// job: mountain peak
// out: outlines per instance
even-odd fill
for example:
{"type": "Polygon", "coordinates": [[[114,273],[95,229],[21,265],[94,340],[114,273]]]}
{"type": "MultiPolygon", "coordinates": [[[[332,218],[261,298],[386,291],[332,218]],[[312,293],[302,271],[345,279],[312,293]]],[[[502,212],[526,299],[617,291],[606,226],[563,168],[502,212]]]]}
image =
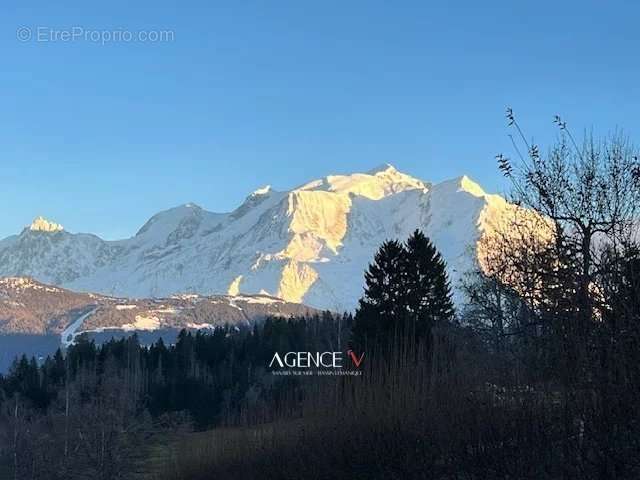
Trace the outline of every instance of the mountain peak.
{"type": "Polygon", "coordinates": [[[375,175],[381,173],[395,173],[399,171],[392,165],[388,163],[384,163],[368,171],[367,174],[371,175],[375,175]]]}
{"type": "Polygon", "coordinates": [[[204,209],[195,203],[186,203],[175,207],[161,211],[150,218],[137,232],[135,236],[139,236],[153,230],[158,237],[166,236],[179,227],[182,222],[189,222],[199,218],[206,213],[204,209]]]}
{"type": "Polygon", "coordinates": [[[191,209],[202,210],[202,207],[192,202],[190,202],[180,206],[187,209],[191,209]]]}
{"type": "Polygon", "coordinates": [[[266,195],[270,193],[272,189],[271,185],[266,185],[262,187],[255,190],[251,195],[252,197],[266,195]]]}
{"type": "Polygon", "coordinates": [[[458,177],[438,183],[435,187],[441,192],[447,192],[451,194],[458,192],[464,192],[475,197],[483,197],[487,195],[481,186],[464,174],[463,176],[458,177]]]}
{"type": "Polygon", "coordinates": [[[486,193],[481,186],[466,175],[463,175],[457,179],[460,189],[478,197],[486,195],[486,193]]]}
{"type": "Polygon", "coordinates": [[[36,217],[29,227],[29,231],[35,231],[51,233],[59,232],[64,230],[63,226],[59,224],[49,221],[41,216],[36,217]]]}
{"type": "Polygon", "coordinates": [[[374,200],[378,200],[389,195],[412,189],[426,190],[429,186],[422,181],[399,171],[389,164],[384,164],[365,173],[356,173],[344,175],[330,175],[321,179],[312,181],[299,187],[293,191],[324,191],[341,194],[353,194],[374,200]]]}

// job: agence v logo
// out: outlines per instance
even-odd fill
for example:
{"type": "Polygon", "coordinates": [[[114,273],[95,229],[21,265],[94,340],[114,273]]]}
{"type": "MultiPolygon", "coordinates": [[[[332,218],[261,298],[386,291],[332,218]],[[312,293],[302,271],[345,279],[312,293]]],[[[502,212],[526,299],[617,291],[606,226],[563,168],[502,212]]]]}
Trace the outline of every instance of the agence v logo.
{"type": "Polygon", "coordinates": [[[291,351],[284,353],[275,352],[271,360],[268,365],[274,375],[343,375],[362,376],[362,371],[360,368],[363,362],[365,355],[364,351],[359,355],[351,349],[346,351],[346,356],[351,360],[352,366],[344,365],[345,357],[343,352],[337,351],[312,352],[304,351],[291,351]]]}

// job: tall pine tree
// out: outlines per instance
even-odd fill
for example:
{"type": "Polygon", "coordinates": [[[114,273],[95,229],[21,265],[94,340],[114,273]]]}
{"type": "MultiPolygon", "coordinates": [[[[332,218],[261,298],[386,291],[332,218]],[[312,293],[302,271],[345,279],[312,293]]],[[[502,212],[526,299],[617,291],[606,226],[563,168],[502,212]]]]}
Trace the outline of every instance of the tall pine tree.
{"type": "Polygon", "coordinates": [[[360,299],[354,326],[354,338],[358,344],[362,346],[368,341],[374,341],[393,334],[395,328],[402,324],[406,314],[406,289],[407,253],[404,245],[395,240],[384,242],[376,254],[373,262],[365,273],[365,287],[364,296],[360,299]]]}
{"type": "Polygon", "coordinates": [[[395,240],[385,242],[376,254],[373,262],[365,273],[365,292],[359,303],[353,330],[354,341],[361,347],[366,344],[384,342],[392,339],[395,335],[408,334],[422,337],[429,336],[432,328],[439,322],[447,322],[453,318],[454,310],[449,283],[446,272],[446,264],[430,240],[417,229],[406,243],[402,244],[395,240]]]}
{"type": "Polygon", "coordinates": [[[420,336],[430,332],[432,328],[440,322],[450,321],[454,314],[454,307],[451,296],[451,290],[446,271],[446,264],[434,245],[420,230],[416,230],[406,242],[407,263],[409,267],[406,275],[406,291],[408,315],[413,324],[416,334],[420,336]]]}

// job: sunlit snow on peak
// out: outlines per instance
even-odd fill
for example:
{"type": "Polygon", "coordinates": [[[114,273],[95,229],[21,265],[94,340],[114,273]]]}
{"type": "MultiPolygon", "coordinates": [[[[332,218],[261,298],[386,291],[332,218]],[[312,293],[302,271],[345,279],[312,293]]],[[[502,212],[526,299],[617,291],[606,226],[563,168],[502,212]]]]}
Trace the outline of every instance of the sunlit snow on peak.
{"type": "Polygon", "coordinates": [[[459,178],[460,184],[460,189],[469,193],[475,196],[480,197],[486,195],[486,193],[481,186],[465,175],[459,178]]]}
{"type": "Polygon", "coordinates": [[[63,230],[63,226],[59,224],[49,221],[43,217],[39,216],[33,221],[29,227],[29,230],[33,231],[46,232],[50,233],[62,231],[63,230]]]}
{"type": "Polygon", "coordinates": [[[341,194],[351,194],[364,197],[373,200],[378,200],[393,194],[415,189],[424,190],[428,189],[428,185],[420,180],[398,171],[393,166],[386,164],[367,173],[355,173],[347,175],[331,175],[318,180],[312,181],[298,188],[299,191],[323,191],[341,194]]]}
{"type": "Polygon", "coordinates": [[[467,193],[476,197],[483,197],[487,195],[481,186],[464,174],[463,176],[441,182],[435,185],[434,188],[436,188],[441,192],[450,192],[448,193],[460,192],[467,193]]]}
{"type": "Polygon", "coordinates": [[[256,189],[252,194],[252,196],[258,196],[265,195],[271,192],[271,185],[264,185],[266,186],[256,189]]]}

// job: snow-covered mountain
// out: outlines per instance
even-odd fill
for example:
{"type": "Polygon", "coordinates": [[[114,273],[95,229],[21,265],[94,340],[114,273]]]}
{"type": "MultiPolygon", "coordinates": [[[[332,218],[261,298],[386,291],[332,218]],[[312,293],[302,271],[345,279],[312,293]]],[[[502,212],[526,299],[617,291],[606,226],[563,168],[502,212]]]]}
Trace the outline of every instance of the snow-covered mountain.
{"type": "Polygon", "coordinates": [[[486,194],[481,187],[465,176],[433,185],[400,172],[389,164],[365,173],[328,176],[283,193],[266,186],[254,192],[232,213],[213,213],[191,203],[155,214],[132,238],[116,241],[105,241],[94,235],[69,233],[58,224],[39,218],[19,234],[0,241],[0,276],[30,276],[40,281],[80,291],[97,292],[107,295],[143,298],[168,296],[179,293],[220,294],[266,294],[324,309],[338,310],[353,309],[362,293],[363,273],[380,243],[389,238],[405,239],[415,228],[421,228],[434,241],[448,263],[450,277],[455,286],[463,274],[475,264],[477,239],[483,234],[488,234],[514,208],[499,196],[486,194]]]}

